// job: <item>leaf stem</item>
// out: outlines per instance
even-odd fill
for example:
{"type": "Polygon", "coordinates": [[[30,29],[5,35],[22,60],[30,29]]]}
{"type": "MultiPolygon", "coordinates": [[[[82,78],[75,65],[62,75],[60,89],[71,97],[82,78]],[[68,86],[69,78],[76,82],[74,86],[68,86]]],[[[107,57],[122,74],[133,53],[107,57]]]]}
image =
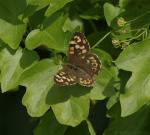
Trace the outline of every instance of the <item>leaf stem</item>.
{"type": "Polygon", "coordinates": [[[98,40],[96,44],[91,47],[94,48],[100,44],[106,37],[110,35],[111,31],[107,33],[99,40],[98,40]]]}

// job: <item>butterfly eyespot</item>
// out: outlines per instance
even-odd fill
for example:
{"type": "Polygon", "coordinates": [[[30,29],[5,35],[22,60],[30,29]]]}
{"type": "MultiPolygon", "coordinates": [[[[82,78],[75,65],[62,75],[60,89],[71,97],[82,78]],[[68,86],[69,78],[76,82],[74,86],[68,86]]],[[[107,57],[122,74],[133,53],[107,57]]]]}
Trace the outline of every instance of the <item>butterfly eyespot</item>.
{"type": "Polygon", "coordinates": [[[97,67],[99,65],[96,63],[92,63],[92,66],[97,67]]]}
{"type": "Polygon", "coordinates": [[[97,69],[96,68],[92,68],[93,71],[95,72],[97,69]]]}

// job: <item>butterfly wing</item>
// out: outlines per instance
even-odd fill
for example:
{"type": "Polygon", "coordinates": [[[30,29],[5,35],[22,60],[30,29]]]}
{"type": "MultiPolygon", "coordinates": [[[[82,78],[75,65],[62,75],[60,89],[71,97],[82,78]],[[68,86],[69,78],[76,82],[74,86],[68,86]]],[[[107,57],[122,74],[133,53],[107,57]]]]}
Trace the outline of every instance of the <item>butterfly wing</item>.
{"type": "Polygon", "coordinates": [[[98,74],[99,71],[101,67],[101,62],[96,54],[94,54],[90,53],[86,55],[84,59],[83,58],[81,64],[79,64],[79,67],[83,69],[85,71],[90,75],[92,76],[96,74],[98,74]]]}
{"type": "Polygon", "coordinates": [[[62,86],[73,85],[77,83],[77,78],[76,73],[74,69],[70,68],[70,66],[66,65],[64,65],[62,69],[58,71],[58,72],[54,77],[54,82],[57,84],[62,86]]]}
{"type": "Polygon", "coordinates": [[[79,68],[72,66],[74,65],[67,64],[65,65],[64,65],[62,69],[58,71],[58,72],[54,77],[54,79],[55,83],[61,86],[66,86],[73,85],[77,83],[78,83],[83,86],[89,87],[91,86],[93,82],[93,78],[83,70],[79,68]]]}
{"type": "Polygon", "coordinates": [[[93,77],[96,73],[97,75],[99,70],[100,70],[101,62],[100,62],[98,57],[94,54],[89,53],[90,46],[86,38],[83,33],[77,32],[76,32],[71,39],[69,45],[68,53],[68,57],[67,64],[63,66],[63,67],[54,77],[54,79],[55,83],[63,86],[72,85],[78,83],[83,86],[87,86],[88,87],[92,86],[93,82],[94,82],[93,77]]]}
{"type": "Polygon", "coordinates": [[[80,85],[88,87],[91,87],[94,81],[93,79],[88,73],[81,69],[78,69],[76,73],[77,73],[77,79],[79,80],[77,80],[80,85]]]}
{"type": "Polygon", "coordinates": [[[68,56],[68,60],[67,62],[73,65],[75,65],[79,60],[80,62],[79,58],[81,57],[78,57],[86,54],[89,52],[89,48],[90,48],[89,44],[86,38],[83,33],[77,32],[76,32],[71,39],[69,43],[68,56]]]}

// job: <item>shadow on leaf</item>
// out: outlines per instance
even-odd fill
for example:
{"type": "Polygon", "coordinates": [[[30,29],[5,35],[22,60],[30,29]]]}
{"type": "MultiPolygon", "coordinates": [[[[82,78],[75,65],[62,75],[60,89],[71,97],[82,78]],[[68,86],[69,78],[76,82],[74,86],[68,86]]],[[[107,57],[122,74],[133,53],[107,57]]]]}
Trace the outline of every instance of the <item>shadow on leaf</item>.
{"type": "Polygon", "coordinates": [[[63,86],[53,85],[53,86],[49,91],[46,99],[46,103],[51,105],[66,101],[67,100],[72,96],[75,97],[79,97],[84,95],[90,93],[90,91],[92,88],[93,87],[87,88],[89,87],[82,87],[78,85],[68,86],[63,86]]]}

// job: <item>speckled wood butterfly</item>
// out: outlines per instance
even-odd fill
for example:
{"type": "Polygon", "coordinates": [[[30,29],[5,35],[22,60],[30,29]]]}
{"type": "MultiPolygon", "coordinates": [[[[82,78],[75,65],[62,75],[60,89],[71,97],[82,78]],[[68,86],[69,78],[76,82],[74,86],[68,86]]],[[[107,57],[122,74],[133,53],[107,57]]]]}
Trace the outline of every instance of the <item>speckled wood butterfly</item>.
{"type": "Polygon", "coordinates": [[[83,86],[90,87],[91,87],[94,81],[93,76],[94,78],[94,75],[98,74],[99,71],[101,66],[101,63],[97,55],[94,54],[89,52],[90,47],[88,42],[86,38],[83,33],[79,32],[76,32],[71,39],[69,45],[67,60],[67,64],[63,65],[63,68],[60,70],[58,72],[54,77],[54,80],[56,84],[63,86],[73,85],[77,83],[83,86]]]}

